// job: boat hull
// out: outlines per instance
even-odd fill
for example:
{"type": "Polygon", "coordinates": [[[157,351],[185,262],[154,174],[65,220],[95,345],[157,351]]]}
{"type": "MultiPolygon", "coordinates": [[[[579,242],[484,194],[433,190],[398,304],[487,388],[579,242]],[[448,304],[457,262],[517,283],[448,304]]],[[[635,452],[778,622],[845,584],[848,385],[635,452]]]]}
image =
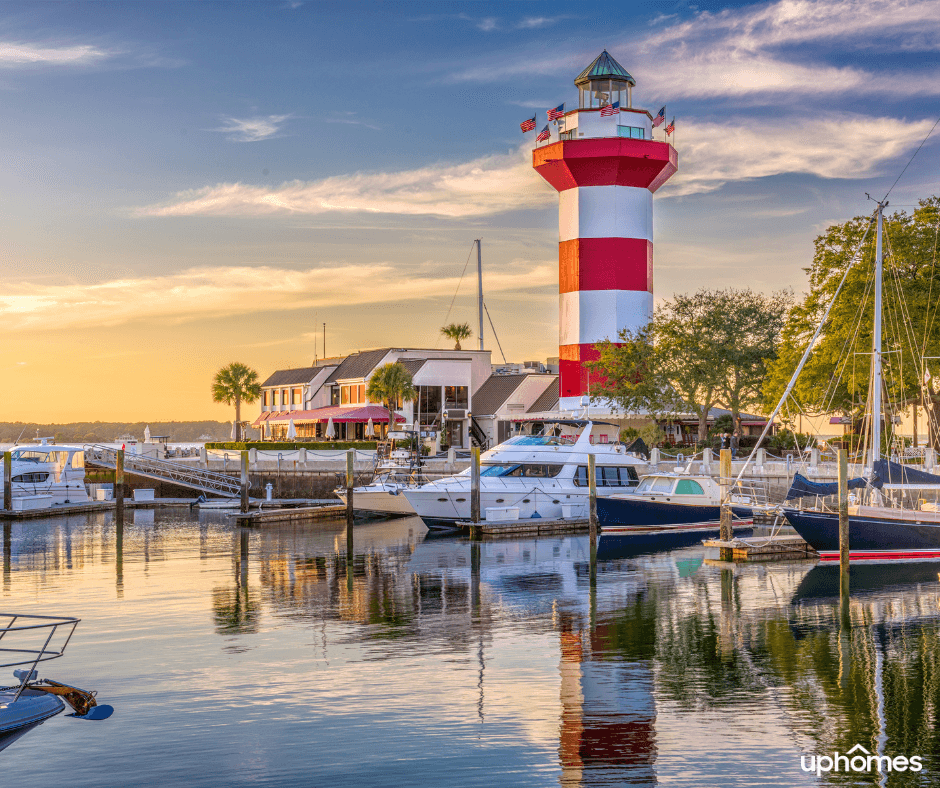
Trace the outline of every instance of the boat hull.
{"type": "MultiPolygon", "coordinates": [[[[635,497],[598,498],[597,503],[598,519],[602,529],[635,527],[644,528],[663,526],[694,525],[715,525],[720,523],[720,505],[698,505],[657,500],[637,496],[635,497]]],[[[753,516],[752,510],[748,507],[732,506],[733,519],[738,523],[751,521],[753,516]]]]}
{"type": "MultiPolygon", "coordinates": [[[[882,517],[850,515],[849,520],[850,561],[908,561],[940,559],[940,522],[926,522],[909,519],[901,521],[882,517]]],[[[797,533],[819,553],[822,562],[839,561],[839,518],[837,513],[808,511],[785,508],[784,514],[797,533]]]]}
{"type": "MultiPolygon", "coordinates": [[[[398,516],[415,516],[415,510],[401,491],[392,492],[388,489],[356,488],[353,493],[353,507],[355,511],[359,511],[398,516]]],[[[345,491],[337,491],[337,495],[344,504],[346,503],[345,491]]]]}
{"type": "Polygon", "coordinates": [[[4,749],[30,730],[64,710],[65,705],[57,696],[42,692],[26,689],[14,703],[15,690],[0,692],[0,750],[4,749]]]}

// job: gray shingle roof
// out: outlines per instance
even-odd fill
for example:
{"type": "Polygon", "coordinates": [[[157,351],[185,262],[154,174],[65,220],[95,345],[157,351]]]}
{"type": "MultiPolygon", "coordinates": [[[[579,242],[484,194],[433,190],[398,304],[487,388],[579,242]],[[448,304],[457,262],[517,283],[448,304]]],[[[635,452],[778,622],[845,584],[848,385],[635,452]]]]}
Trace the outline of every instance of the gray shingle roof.
{"type": "Polygon", "coordinates": [[[399,363],[402,364],[412,377],[424,366],[427,360],[425,359],[399,359],[399,363]]]}
{"type": "Polygon", "coordinates": [[[352,354],[345,358],[325,383],[327,384],[341,380],[354,379],[359,379],[367,377],[389,352],[391,348],[384,348],[352,354]]]}
{"type": "Polygon", "coordinates": [[[322,367],[309,367],[274,371],[262,384],[262,387],[276,386],[297,385],[310,382],[322,367]]]}
{"type": "Polygon", "coordinates": [[[512,375],[491,375],[472,396],[471,411],[474,416],[494,416],[499,409],[519,386],[529,375],[525,374],[514,374],[512,375]]]}
{"type": "Polygon", "coordinates": [[[554,376],[545,390],[527,411],[533,413],[549,411],[555,410],[559,402],[559,383],[558,376],[554,376]]]}

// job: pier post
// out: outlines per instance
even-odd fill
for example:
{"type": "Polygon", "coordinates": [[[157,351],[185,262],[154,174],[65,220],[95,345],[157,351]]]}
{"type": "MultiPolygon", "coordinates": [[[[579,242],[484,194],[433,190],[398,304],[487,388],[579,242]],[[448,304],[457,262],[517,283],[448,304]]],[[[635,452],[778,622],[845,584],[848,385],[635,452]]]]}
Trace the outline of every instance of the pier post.
{"type": "Polygon", "coordinates": [[[476,446],[471,448],[471,521],[475,524],[479,523],[481,519],[480,478],[480,448],[476,446]]]}
{"type": "Polygon", "coordinates": [[[847,575],[850,561],[848,498],[848,479],[847,454],[844,449],[839,449],[837,453],[838,473],[838,494],[839,528],[840,573],[847,575]]]}
{"type": "MultiPolygon", "coordinates": [[[[733,539],[732,514],[730,500],[732,473],[732,458],[730,449],[720,449],[720,457],[719,478],[721,493],[720,524],[720,540],[729,542],[733,539]]],[[[732,551],[728,548],[721,548],[721,559],[730,561],[732,551]]]]}
{"type": "Polygon", "coordinates": [[[929,471],[933,471],[935,463],[935,450],[931,447],[927,447],[925,450],[925,461],[924,459],[925,470],[929,471]]]}
{"type": "Polygon", "coordinates": [[[249,452],[243,449],[240,453],[240,465],[241,469],[240,486],[240,497],[241,501],[240,510],[243,514],[248,512],[249,506],[249,452]]]}
{"type": "Polygon", "coordinates": [[[588,458],[589,509],[589,522],[590,542],[593,550],[596,547],[598,526],[597,503],[596,466],[596,460],[595,455],[589,453],[588,458]]]}
{"type": "Polygon", "coordinates": [[[5,451],[3,454],[3,508],[8,511],[12,510],[12,451],[5,451]]]}
{"type": "Polygon", "coordinates": [[[355,449],[348,449],[346,455],[346,519],[347,527],[351,529],[354,519],[354,504],[353,500],[354,492],[354,469],[355,449]]]}
{"type": "Polygon", "coordinates": [[[650,451],[650,457],[649,464],[652,471],[658,470],[658,465],[660,461],[661,457],[661,452],[659,448],[654,447],[650,451]]]}
{"type": "Polygon", "coordinates": [[[113,491],[115,503],[115,515],[117,522],[123,525],[124,511],[124,464],[125,452],[123,448],[116,451],[116,466],[114,474],[114,478],[113,491]]]}
{"type": "Polygon", "coordinates": [[[8,521],[3,523],[3,586],[4,590],[9,590],[10,584],[12,561],[12,524],[8,521]]]}
{"type": "Polygon", "coordinates": [[[713,458],[713,450],[710,448],[703,449],[702,466],[702,471],[704,474],[711,475],[711,465],[713,458]]]}

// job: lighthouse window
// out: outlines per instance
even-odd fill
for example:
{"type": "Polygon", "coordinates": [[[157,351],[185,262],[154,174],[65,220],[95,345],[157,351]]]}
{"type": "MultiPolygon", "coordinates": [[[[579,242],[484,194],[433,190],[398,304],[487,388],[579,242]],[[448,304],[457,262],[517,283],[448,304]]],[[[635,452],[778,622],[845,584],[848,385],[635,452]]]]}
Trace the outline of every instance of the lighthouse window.
{"type": "Polygon", "coordinates": [[[645,139],[645,129],[641,127],[637,127],[618,125],[618,136],[622,137],[638,139],[645,139]]]}

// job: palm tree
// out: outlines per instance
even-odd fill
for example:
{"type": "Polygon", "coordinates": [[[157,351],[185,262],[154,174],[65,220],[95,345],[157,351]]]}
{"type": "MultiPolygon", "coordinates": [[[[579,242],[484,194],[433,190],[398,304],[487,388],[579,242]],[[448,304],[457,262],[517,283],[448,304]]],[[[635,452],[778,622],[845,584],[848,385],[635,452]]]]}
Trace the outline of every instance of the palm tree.
{"type": "Polygon", "coordinates": [[[388,412],[389,418],[389,429],[393,426],[393,412],[392,405],[400,402],[414,401],[418,395],[413,383],[412,376],[400,362],[386,364],[375,371],[369,381],[366,392],[368,399],[374,402],[381,402],[388,412]]]}
{"type": "Polygon", "coordinates": [[[213,401],[235,406],[236,438],[240,438],[240,423],[241,419],[240,408],[242,402],[250,404],[256,401],[260,397],[261,389],[257,372],[246,365],[238,362],[234,362],[217,371],[213,380],[212,389],[213,401]]]}
{"type": "Polygon", "coordinates": [[[472,336],[472,331],[468,322],[460,324],[452,323],[441,328],[439,333],[455,342],[455,350],[461,350],[461,340],[467,339],[472,336]]]}

